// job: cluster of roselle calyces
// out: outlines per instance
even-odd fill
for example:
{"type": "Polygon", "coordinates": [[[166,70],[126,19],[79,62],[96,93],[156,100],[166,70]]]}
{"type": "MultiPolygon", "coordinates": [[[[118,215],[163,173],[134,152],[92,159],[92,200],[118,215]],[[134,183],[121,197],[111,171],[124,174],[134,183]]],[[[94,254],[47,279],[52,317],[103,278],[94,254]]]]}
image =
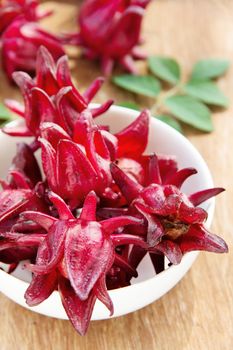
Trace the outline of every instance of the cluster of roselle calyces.
{"type": "Polygon", "coordinates": [[[105,112],[112,103],[111,99],[99,107],[88,105],[101,86],[103,79],[99,78],[81,95],[72,83],[66,57],[62,57],[55,63],[52,57],[45,48],[41,47],[38,53],[36,67],[36,76],[33,80],[24,72],[13,73],[13,78],[20,88],[24,99],[24,106],[13,100],[7,100],[7,106],[24,119],[18,126],[5,126],[3,132],[13,136],[32,136],[30,144],[20,143],[6,179],[1,181],[3,190],[0,194],[0,261],[9,264],[11,271],[21,260],[28,260],[27,267],[33,274],[32,280],[25,294],[28,305],[33,306],[42,302],[55,290],[59,291],[63,305],[71,322],[80,334],[84,334],[88,327],[97,298],[113,313],[113,305],[107,290],[130,285],[131,277],[137,277],[137,267],[145,255],[149,254],[156,274],[163,270],[165,257],[173,264],[178,264],[185,253],[194,250],[203,250],[220,253],[227,252],[227,245],[221,238],[209,232],[204,225],[207,215],[206,211],[199,207],[202,202],[222,192],[222,188],[206,189],[187,196],[180,189],[184,181],[197,171],[192,168],[179,169],[174,157],[151,154],[144,154],[148,142],[149,120],[149,112],[144,110],[129,126],[117,133],[111,134],[109,126],[96,124],[95,117],[105,112]],[[41,165],[38,165],[35,154],[39,148],[41,152],[36,156],[41,158],[41,165]]]}
{"type": "Polygon", "coordinates": [[[51,11],[46,11],[40,10],[38,0],[2,0],[0,4],[0,38],[2,62],[3,69],[6,73],[10,81],[12,81],[12,72],[19,70],[23,70],[34,74],[35,68],[36,53],[41,45],[43,45],[48,48],[55,59],[61,57],[64,53],[59,37],[48,32],[42,29],[38,23],[39,20],[51,14],[51,11]]]}
{"type": "Polygon", "coordinates": [[[85,0],[82,5],[78,17],[78,24],[80,29],[79,33],[68,36],[68,43],[77,45],[83,48],[84,55],[87,59],[100,61],[103,74],[110,75],[113,69],[114,63],[120,63],[125,69],[134,74],[137,72],[133,59],[145,59],[146,55],[141,52],[139,47],[141,40],[140,36],[142,21],[146,7],[151,0],[85,0]]]}

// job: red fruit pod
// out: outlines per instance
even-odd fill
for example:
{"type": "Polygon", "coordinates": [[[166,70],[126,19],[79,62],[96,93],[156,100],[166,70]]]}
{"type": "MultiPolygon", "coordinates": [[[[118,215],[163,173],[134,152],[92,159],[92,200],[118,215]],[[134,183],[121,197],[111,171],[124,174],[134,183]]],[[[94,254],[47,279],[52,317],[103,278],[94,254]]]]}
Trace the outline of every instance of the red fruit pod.
{"type": "Polygon", "coordinates": [[[63,55],[64,55],[64,51],[60,43],[58,38],[41,29],[37,23],[33,22],[27,22],[24,18],[19,18],[12,22],[7,28],[4,32],[2,36],[2,46],[3,68],[8,76],[9,80],[12,80],[12,73],[16,71],[23,70],[30,73],[34,72],[36,67],[35,63],[36,59],[36,53],[40,46],[43,45],[48,48],[51,52],[54,58],[57,59],[63,55]]]}
{"type": "Polygon", "coordinates": [[[140,42],[140,36],[141,26],[145,8],[149,1],[140,1],[108,0],[104,1],[96,0],[86,0],[81,7],[78,20],[80,31],[77,35],[72,34],[65,39],[72,44],[76,44],[84,48],[86,57],[90,59],[100,59],[102,70],[105,75],[110,75],[115,62],[122,64],[128,70],[133,73],[137,73],[133,62],[133,58],[146,58],[142,55],[138,55],[136,49],[140,42]]]}
{"type": "Polygon", "coordinates": [[[23,16],[27,21],[36,21],[43,17],[47,16],[52,12],[44,11],[37,8],[39,4],[37,0],[3,0],[1,4],[0,5],[0,34],[16,19],[23,16]]]}

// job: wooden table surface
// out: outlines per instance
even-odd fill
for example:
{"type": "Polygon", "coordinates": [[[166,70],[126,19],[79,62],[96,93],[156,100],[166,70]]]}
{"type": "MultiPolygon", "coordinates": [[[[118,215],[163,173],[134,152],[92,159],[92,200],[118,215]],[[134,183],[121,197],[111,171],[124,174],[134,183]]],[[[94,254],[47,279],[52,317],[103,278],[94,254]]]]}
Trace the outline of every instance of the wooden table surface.
{"type": "MultiPolygon", "coordinates": [[[[229,270],[233,263],[232,249],[233,245],[232,227],[233,219],[233,158],[232,154],[233,144],[233,103],[227,111],[217,111],[213,116],[215,129],[212,134],[202,134],[187,128],[186,133],[191,141],[199,150],[205,159],[213,175],[216,185],[225,187],[227,191],[217,198],[215,216],[211,230],[221,235],[229,243],[230,253],[223,255],[201,253],[190,271],[176,287],[155,303],[141,310],[123,317],[104,321],[92,322],[87,335],[83,338],[76,334],[69,322],[49,318],[30,312],[15,304],[2,295],[0,297],[0,350],[85,350],[89,349],[102,350],[148,350],[152,349],[161,350],[201,350],[229,350],[233,348],[233,273],[229,270]]],[[[143,33],[146,40],[145,48],[149,54],[169,55],[175,57],[181,62],[185,75],[189,72],[194,62],[198,59],[212,57],[233,59],[233,0],[156,0],[149,6],[144,24],[143,33]]],[[[63,3],[49,3],[45,6],[56,8],[54,19],[45,20],[45,25],[53,28],[73,28],[75,21],[74,16],[75,10],[70,0],[63,3]]],[[[99,73],[98,69],[94,64],[77,59],[73,73],[82,91],[99,73]]],[[[107,94],[117,100],[126,100],[128,95],[106,82],[103,92],[99,94],[97,101],[104,101],[107,94]]],[[[1,100],[6,97],[20,97],[17,89],[9,86],[2,73],[0,73],[0,92],[1,100]]],[[[220,80],[220,86],[233,102],[233,64],[227,75],[220,80]]]]}

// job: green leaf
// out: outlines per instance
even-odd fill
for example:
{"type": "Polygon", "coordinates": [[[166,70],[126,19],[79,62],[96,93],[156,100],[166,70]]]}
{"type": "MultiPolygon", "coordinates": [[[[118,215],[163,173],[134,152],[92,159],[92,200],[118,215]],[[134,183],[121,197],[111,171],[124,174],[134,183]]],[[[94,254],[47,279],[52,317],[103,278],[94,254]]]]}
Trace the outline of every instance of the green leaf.
{"type": "Polygon", "coordinates": [[[210,59],[206,60],[201,60],[199,61],[194,65],[191,77],[191,80],[204,80],[209,79],[216,78],[224,74],[229,67],[230,63],[228,60],[214,59],[210,59]]]}
{"type": "Polygon", "coordinates": [[[156,117],[156,118],[162,121],[175,129],[181,133],[182,133],[182,129],[180,123],[170,116],[168,115],[159,115],[157,116],[156,117]]]}
{"type": "Polygon", "coordinates": [[[0,119],[1,121],[8,120],[11,118],[11,115],[7,108],[2,104],[0,102],[0,119]]]}
{"type": "Polygon", "coordinates": [[[229,102],[228,98],[226,97],[215,83],[211,81],[189,81],[184,87],[184,91],[188,94],[199,99],[205,103],[219,106],[226,107],[228,106],[229,102]]]}
{"type": "Polygon", "coordinates": [[[140,76],[126,75],[123,75],[119,76],[113,77],[113,82],[117,85],[129,91],[140,94],[150,97],[156,97],[159,93],[161,89],[160,84],[160,82],[155,78],[151,76],[140,76]]]}
{"type": "Polygon", "coordinates": [[[126,102],[121,102],[117,105],[119,106],[135,110],[139,111],[140,109],[140,108],[136,103],[129,101],[124,101],[126,102]]]}
{"type": "Polygon", "coordinates": [[[180,68],[178,63],[174,59],[166,57],[159,57],[155,56],[157,57],[149,57],[148,62],[151,72],[161,79],[165,81],[174,85],[178,83],[180,79],[180,68]]]}
{"type": "Polygon", "coordinates": [[[210,111],[207,106],[200,102],[196,99],[190,96],[184,95],[177,95],[169,97],[165,100],[165,104],[174,115],[180,120],[194,127],[203,131],[210,132],[213,130],[210,111]]]}

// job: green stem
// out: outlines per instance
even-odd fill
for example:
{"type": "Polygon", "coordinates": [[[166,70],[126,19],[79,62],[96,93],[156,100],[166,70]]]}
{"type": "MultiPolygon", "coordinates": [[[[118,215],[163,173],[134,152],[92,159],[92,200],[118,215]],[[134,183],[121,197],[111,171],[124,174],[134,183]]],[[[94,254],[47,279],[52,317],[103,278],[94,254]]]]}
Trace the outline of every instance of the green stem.
{"type": "Polygon", "coordinates": [[[153,116],[161,112],[161,108],[162,110],[164,107],[164,102],[168,97],[176,95],[177,93],[181,93],[183,89],[183,85],[182,83],[178,83],[178,84],[169,90],[165,92],[161,92],[158,96],[155,103],[152,106],[150,110],[153,116]]]}

